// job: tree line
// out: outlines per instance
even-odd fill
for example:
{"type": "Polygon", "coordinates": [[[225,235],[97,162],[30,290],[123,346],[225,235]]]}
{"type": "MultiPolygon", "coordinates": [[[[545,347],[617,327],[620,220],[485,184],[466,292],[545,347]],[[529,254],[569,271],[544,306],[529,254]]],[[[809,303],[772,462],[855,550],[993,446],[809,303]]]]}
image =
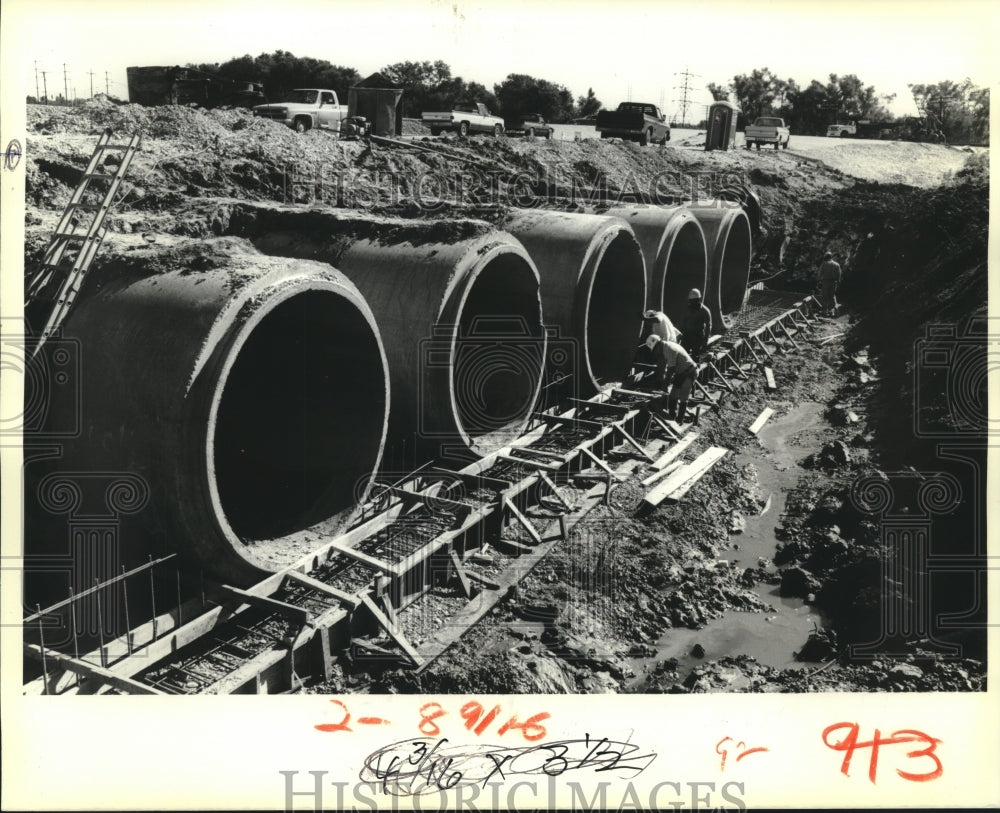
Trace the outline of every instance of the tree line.
{"type": "MultiPolygon", "coordinates": [[[[449,65],[442,60],[397,62],[385,66],[378,72],[405,90],[403,102],[405,115],[417,117],[425,111],[450,109],[456,101],[481,101],[494,112],[508,118],[537,113],[552,122],[565,122],[595,114],[603,106],[592,90],[577,98],[563,85],[522,74],[511,74],[490,89],[479,83],[454,75],[449,65]]],[[[188,67],[230,78],[262,82],[268,99],[279,100],[292,89],[302,87],[321,87],[335,90],[340,98],[346,99],[348,89],[363,79],[355,69],[308,57],[297,57],[287,51],[279,50],[271,54],[237,57],[222,63],[192,64],[188,67]]]]}
{"type": "Polygon", "coordinates": [[[831,74],[826,82],[815,79],[803,87],[793,79],[783,79],[765,68],[734,76],[727,86],[711,82],[707,87],[714,100],[728,100],[738,104],[746,121],[751,121],[761,115],[781,116],[796,134],[824,135],[829,124],[862,121],[900,125],[903,133],[932,140],[945,140],[952,143],[989,143],[989,88],[978,88],[968,79],[958,83],[949,80],[928,84],[910,84],[909,88],[920,114],[916,121],[897,121],[887,107],[895,98],[895,94],[880,94],[873,85],[867,85],[854,74],[841,75],[831,74]]]}
{"type": "MultiPolygon", "coordinates": [[[[734,76],[728,84],[708,83],[707,88],[715,100],[728,99],[740,107],[745,122],[762,115],[782,116],[796,134],[824,135],[829,124],[862,121],[893,123],[895,119],[887,107],[896,95],[881,93],[854,74],[830,74],[826,82],[814,79],[806,85],[778,76],[765,67],[734,76]]],[[[449,109],[458,101],[479,101],[507,119],[526,114],[538,114],[555,123],[595,115],[603,106],[592,90],[576,98],[564,85],[523,74],[512,73],[491,88],[454,74],[446,61],[403,61],[384,66],[379,72],[404,89],[404,115],[419,117],[423,111],[449,109]]],[[[278,100],[293,88],[308,86],[333,89],[345,100],[348,89],[363,79],[356,69],[309,57],[299,57],[279,49],[270,54],[237,57],[221,63],[186,66],[234,79],[263,82],[268,99],[278,100]]],[[[942,81],[937,83],[909,85],[920,113],[913,136],[935,136],[953,143],[989,143],[989,88],[979,88],[967,79],[963,82],[942,81]]]]}

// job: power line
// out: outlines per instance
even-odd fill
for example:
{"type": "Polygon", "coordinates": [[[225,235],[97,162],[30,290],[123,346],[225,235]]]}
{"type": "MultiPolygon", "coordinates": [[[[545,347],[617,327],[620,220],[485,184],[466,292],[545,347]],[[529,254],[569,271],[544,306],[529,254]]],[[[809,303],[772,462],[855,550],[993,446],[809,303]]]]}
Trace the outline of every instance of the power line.
{"type": "Polygon", "coordinates": [[[70,103],[69,97],[68,82],[68,76],[67,67],[66,63],[63,63],[64,73],[64,99],[66,104],[70,103]]]}
{"type": "Polygon", "coordinates": [[[679,87],[682,93],[680,100],[672,100],[680,103],[681,109],[681,123],[687,123],[687,113],[689,105],[689,96],[692,88],[690,82],[691,78],[701,78],[701,75],[691,74],[689,69],[686,65],[685,71],[676,73],[673,75],[683,77],[684,81],[683,85],[679,87]]]}
{"type": "Polygon", "coordinates": [[[105,71],[106,94],[106,95],[110,97],[110,92],[109,87],[110,83],[109,76],[109,72],[105,71]]]}
{"type": "Polygon", "coordinates": [[[34,60],[35,81],[36,85],[36,102],[41,100],[38,81],[38,73],[37,60],[34,60]]]}
{"type": "Polygon", "coordinates": [[[94,73],[92,69],[88,71],[90,79],[90,96],[92,99],[94,94],[93,91],[93,81],[94,73]]]}
{"type": "Polygon", "coordinates": [[[43,96],[45,104],[48,104],[47,85],[47,72],[43,70],[41,71],[42,75],[44,94],[43,96]]]}

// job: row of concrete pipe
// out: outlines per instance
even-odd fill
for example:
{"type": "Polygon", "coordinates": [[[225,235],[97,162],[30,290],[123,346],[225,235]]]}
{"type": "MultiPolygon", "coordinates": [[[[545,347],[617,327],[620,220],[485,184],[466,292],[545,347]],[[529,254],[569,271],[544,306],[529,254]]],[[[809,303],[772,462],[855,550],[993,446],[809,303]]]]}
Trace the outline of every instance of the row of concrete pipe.
{"type": "Polygon", "coordinates": [[[68,513],[65,472],[94,471],[133,472],[146,479],[150,502],[141,512],[150,543],[140,554],[174,548],[216,577],[246,583],[279,566],[258,556],[256,542],[276,539],[301,548],[318,534],[341,530],[368,493],[388,442],[419,437],[427,457],[457,446],[471,457],[495,450],[522,430],[552,378],[571,371],[574,393],[585,397],[626,375],[639,342],[644,308],[657,308],[680,321],[690,288],[701,288],[718,327],[744,303],[751,255],[751,230],[745,213],[735,204],[722,202],[686,207],[625,207],[597,215],[535,210],[512,211],[496,229],[454,241],[393,243],[370,237],[340,243],[334,268],[318,243],[297,252],[295,239],[256,239],[260,255],[235,254],[223,269],[178,268],[145,276],[118,275],[78,302],[64,332],[84,349],[79,401],[52,401],[49,418],[57,423],[82,404],[81,435],[64,443],[64,452],[35,488],[43,516],[68,513]]]}

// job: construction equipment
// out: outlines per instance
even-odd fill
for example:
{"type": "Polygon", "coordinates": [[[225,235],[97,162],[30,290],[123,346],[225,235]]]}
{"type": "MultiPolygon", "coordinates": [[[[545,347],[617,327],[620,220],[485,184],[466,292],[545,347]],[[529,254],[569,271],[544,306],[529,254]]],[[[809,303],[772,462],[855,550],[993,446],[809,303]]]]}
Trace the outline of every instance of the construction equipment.
{"type": "Polygon", "coordinates": [[[80,290],[85,276],[105,236],[104,223],[130,164],[139,146],[141,136],[135,133],[127,143],[112,143],[110,127],[101,135],[78,185],[66,207],[47,248],[40,267],[26,287],[25,314],[30,323],[43,325],[32,353],[33,357],[37,355],[46,340],[59,330],[80,290]],[[107,184],[102,192],[90,187],[95,180],[107,184]],[[115,160],[107,160],[119,152],[114,171],[101,171],[99,167],[111,168],[115,160]],[[85,213],[92,214],[89,224],[83,223],[85,213]],[[87,192],[97,192],[99,199],[92,193],[88,199],[87,192]]]}

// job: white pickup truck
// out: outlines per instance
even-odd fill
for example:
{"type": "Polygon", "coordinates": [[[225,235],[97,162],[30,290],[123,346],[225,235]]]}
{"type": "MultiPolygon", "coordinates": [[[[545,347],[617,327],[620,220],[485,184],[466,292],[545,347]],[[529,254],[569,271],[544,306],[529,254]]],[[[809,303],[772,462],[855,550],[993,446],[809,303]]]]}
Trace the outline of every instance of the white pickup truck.
{"type": "Polygon", "coordinates": [[[423,124],[429,128],[433,136],[445,131],[454,131],[464,136],[474,132],[491,133],[496,136],[500,136],[504,131],[504,120],[491,114],[487,107],[481,103],[458,103],[453,110],[448,112],[424,112],[421,117],[423,124]]]}
{"type": "Polygon", "coordinates": [[[781,118],[773,117],[758,117],[753,124],[746,127],[744,132],[746,148],[751,149],[755,144],[759,151],[761,144],[773,144],[776,150],[780,147],[787,149],[790,138],[790,132],[781,118]]]}
{"type": "Polygon", "coordinates": [[[287,101],[277,103],[258,105],[253,108],[253,116],[269,118],[283,123],[301,133],[314,128],[339,132],[342,122],[347,116],[347,107],[340,104],[335,91],[324,89],[295,89],[288,96],[287,101]]]}

